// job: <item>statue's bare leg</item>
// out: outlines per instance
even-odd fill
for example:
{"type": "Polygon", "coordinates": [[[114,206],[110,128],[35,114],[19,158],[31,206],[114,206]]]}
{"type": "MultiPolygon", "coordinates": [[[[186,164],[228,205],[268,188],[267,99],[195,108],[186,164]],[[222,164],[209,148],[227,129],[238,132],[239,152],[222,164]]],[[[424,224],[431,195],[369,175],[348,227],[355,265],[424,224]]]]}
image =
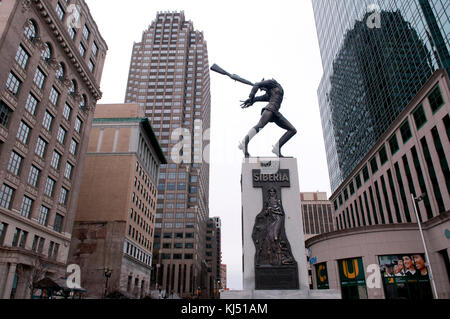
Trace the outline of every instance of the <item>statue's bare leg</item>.
{"type": "Polygon", "coordinates": [[[280,127],[287,130],[287,131],[273,147],[272,153],[273,152],[274,153],[279,157],[283,157],[281,153],[281,147],[297,133],[297,131],[295,128],[283,115],[279,114],[279,116],[275,118],[275,119],[274,123],[278,125],[280,127]]]}
{"type": "Polygon", "coordinates": [[[240,143],[239,148],[243,151],[246,158],[250,157],[250,155],[248,152],[248,146],[249,142],[260,130],[266,126],[268,122],[272,119],[273,114],[271,111],[265,110],[264,111],[260,119],[256,126],[253,127],[245,137],[243,141],[240,143]]]}

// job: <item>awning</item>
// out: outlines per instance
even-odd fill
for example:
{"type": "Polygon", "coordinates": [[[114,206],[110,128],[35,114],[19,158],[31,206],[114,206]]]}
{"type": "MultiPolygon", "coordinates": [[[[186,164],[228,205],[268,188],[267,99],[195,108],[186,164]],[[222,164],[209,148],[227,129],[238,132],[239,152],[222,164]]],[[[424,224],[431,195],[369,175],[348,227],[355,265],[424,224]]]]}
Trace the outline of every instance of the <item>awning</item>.
{"type": "Polygon", "coordinates": [[[61,290],[65,291],[82,292],[87,292],[87,290],[81,287],[77,287],[71,288],[67,286],[67,278],[59,278],[55,280],[48,277],[45,277],[39,281],[35,284],[35,288],[40,289],[51,289],[55,291],[59,291],[61,290]]]}

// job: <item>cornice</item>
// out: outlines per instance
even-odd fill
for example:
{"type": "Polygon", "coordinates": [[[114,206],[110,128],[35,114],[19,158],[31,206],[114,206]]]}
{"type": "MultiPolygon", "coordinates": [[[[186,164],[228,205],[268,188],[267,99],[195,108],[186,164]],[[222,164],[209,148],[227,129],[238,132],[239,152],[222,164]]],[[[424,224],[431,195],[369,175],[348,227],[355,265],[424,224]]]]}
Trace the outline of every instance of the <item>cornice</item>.
{"type": "Polygon", "coordinates": [[[62,23],[57,19],[53,10],[48,8],[48,4],[43,0],[22,0],[22,10],[25,11],[29,9],[32,2],[41,16],[42,20],[46,22],[53,35],[67,56],[68,59],[72,64],[93,97],[97,100],[101,99],[102,93],[96,81],[84,62],[79,55],[79,54],[73,43],[73,39],[68,39],[68,34],[62,31],[63,27],[62,23]]]}

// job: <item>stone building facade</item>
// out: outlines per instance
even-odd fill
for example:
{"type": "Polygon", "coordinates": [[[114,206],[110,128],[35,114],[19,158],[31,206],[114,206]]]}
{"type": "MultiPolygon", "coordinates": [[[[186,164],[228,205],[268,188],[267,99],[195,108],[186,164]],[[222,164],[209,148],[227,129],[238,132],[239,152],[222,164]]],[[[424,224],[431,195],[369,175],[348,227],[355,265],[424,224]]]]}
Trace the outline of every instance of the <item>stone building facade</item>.
{"type": "Polygon", "coordinates": [[[30,287],[36,280],[45,275],[55,278],[65,275],[70,243],[88,140],[95,107],[102,94],[99,88],[107,47],[85,2],[80,0],[75,12],[69,10],[72,1],[50,0],[17,1],[7,0],[1,2],[0,11],[0,211],[0,298],[30,298],[33,293],[30,287]]]}
{"type": "Polygon", "coordinates": [[[149,295],[156,213],[157,183],[160,165],[167,162],[149,121],[145,116],[144,109],[137,104],[116,104],[114,105],[98,105],[94,118],[87,154],[79,203],[74,228],[69,260],[80,266],[82,287],[86,289],[88,297],[100,298],[111,293],[119,293],[134,298],[140,298],[149,295]]]}

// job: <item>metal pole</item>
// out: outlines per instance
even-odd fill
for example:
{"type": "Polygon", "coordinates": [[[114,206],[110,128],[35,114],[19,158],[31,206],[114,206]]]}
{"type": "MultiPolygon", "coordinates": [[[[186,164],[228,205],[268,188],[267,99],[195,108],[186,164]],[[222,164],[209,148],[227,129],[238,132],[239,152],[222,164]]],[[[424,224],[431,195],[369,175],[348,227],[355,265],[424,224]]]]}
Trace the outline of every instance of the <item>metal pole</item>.
{"type": "Polygon", "coordinates": [[[435,299],[439,299],[438,296],[436,287],[433,274],[432,275],[431,262],[428,253],[427,247],[425,241],[419,217],[416,205],[416,200],[421,201],[422,197],[420,196],[416,199],[412,193],[411,195],[411,199],[412,197],[414,210],[416,216],[417,222],[419,229],[419,231],[424,249],[427,262],[427,268],[429,272],[430,278],[432,284],[433,292],[435,299]]]}

